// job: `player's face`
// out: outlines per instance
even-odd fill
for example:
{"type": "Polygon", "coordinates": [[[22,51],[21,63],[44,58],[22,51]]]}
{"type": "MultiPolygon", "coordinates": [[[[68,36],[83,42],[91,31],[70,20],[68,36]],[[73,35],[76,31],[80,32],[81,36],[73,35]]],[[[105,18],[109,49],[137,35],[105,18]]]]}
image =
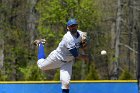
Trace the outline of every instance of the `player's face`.
{"type": "Polygon", "coordinates": [[[77,24],[73,24],[75,25],[68,26],[69,31],[73,34],[77,33],[78,24],[77,26],[77,24]]]}

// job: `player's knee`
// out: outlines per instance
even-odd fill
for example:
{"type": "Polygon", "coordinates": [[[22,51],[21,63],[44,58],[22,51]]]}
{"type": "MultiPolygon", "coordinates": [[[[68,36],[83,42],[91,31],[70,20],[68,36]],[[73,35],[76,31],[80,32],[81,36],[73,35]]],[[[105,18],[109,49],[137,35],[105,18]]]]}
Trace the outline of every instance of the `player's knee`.
{"type": "Polygon", "coordinates": [[[46,69],[42,66],[38,65],[39,69],[44,70],[46,69]]]}
{"type": "Polygon", "coordinates": [[[41,70],[45,70],[44,65],[42,64],[45,59],[40,59],[37,61],[37,65],[41,70]]]}
{"type": "Polygon", "coordinates": [[[62,80],[62,89],[69,89],[70,82],[68,81],[66,81],[62,80]]]}

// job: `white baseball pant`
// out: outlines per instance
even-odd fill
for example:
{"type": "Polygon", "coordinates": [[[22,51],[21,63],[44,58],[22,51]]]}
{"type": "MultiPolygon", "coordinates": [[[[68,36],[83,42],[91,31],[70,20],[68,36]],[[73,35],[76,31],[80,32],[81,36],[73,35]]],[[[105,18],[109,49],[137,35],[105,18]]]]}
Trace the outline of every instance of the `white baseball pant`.
{"type": "Polygon", "coordinates": [[[62,89],[69,89],[70,79],[71,79],[72,69],[73,61],[67,62],[65,63],[60,60],[56,57],[55,53],[56,53],[58,52],[54,51],[53,52],[52,51],[46,59],[39,59],[37,63],[38,67],[43,70],[48,70],[58,68],[60,68],[60,80],[62,84],[62,89]]]}

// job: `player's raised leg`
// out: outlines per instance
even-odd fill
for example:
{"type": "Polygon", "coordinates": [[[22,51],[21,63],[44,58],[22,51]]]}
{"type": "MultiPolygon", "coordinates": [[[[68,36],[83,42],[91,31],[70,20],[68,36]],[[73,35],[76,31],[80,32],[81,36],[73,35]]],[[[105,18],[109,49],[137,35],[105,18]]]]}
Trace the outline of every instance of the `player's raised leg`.
{"type": "MultiPolygon", "coordinates": [[[[44,50],[44,45],[42,44],[44,44],[46,40],[44,39],[39,39],[41,40],[36,40],[34,41],[34,45],[38,46],[38,58],[37,65],[39,61],[40,62],[42,63],[45,59],[46,58],[44,50]]],[[[41,66],[38,65],[39,69],[41,66]]]]}
{"type": "Polygon", "coordinates": [[[43,59],[45,59],[46,58],[44,50],[44,47],[42,43],[40,43],[38,49],[38,60],[43,59]]]}
{"type": "Polygon", "coordinates": [[[34,44],[38,46],[38,60],[47,58],[45,56],[45,55],[43,43],[45,43],[46,40],[44,39],[39,39],[41,40],[36,40],[35,39],[34,44]]]}

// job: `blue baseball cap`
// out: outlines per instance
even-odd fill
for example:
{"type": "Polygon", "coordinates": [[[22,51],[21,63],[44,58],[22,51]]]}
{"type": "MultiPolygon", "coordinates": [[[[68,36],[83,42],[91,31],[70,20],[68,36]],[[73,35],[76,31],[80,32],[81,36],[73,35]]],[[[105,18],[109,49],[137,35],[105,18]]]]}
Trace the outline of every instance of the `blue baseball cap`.
{"type": "Polygon", "coordinates": [[[78,25],[77,21],[75,20],[77,19],[71,19],[67,22],[67,26],[70,26],[75,24],[78,25]]]}

